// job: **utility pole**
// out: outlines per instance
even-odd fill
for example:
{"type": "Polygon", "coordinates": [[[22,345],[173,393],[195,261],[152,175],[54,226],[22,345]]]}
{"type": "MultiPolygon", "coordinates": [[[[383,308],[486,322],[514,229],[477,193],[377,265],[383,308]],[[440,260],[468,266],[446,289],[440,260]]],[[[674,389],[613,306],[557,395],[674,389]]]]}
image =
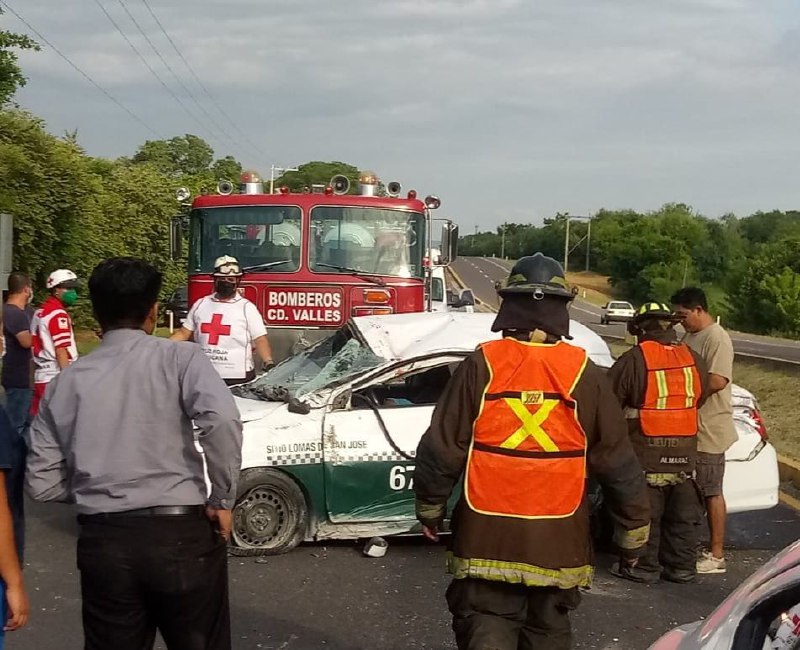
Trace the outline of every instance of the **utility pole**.
{"type": "Polygon", "coordinates": [[[591,216],[563,214],[566,220],[566,224],[564,246],[564,257],[563,268],[566,275],[568,268],[569,256],[585,239],[587,243],[585,268],[589,271],[591,232],[591,216]],[[570,220],[584,220],[588,222],[587,227],[587,234],[579,239],[574,246],[570,247],[570,241],[569,237],[570,231],[570,220]]]}
{"type": "Polygon", "coordinates": [[[506,223],[504,222],[502,226],[501,245],[501,259],[505,259],[505,243],[506,227],[506,223]]]}
{"type": "Polygon", "coordinates": [[[590,268],[590,256],[591,234],[591,223],[592,221],[590,216],[587,225],[587,237],[586,256],[586,260],[585,271],[588,272],[590,268]]]}
{"type": "Polygon", "coordinates": [[[282,173],[293,171],[300,171],[296,168],[286,168],[281,166],[277,166],[273,164],[271,167],[270,180],[269,193],[272,194],[274,193],[274,185],[275,173],[276,171],[282,173]]]}

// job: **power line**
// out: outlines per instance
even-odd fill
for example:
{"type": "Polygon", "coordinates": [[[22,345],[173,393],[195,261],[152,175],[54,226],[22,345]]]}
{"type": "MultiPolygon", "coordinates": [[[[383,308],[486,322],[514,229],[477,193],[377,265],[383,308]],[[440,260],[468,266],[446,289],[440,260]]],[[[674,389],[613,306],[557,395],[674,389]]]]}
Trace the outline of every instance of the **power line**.
{"type": "MultiPolygon", "coordinates": [[[[175,72],[167,60],[166,61],[159,50],[144,30],[138,21],[126,5],[123,0],[118,0],[123,9],[147,43],[184,92],[191,98],[200,110],[207,118],[213,127],[210,131],[216,129],[222,133],[224,137],[231,138],[225,132],[225,130],[218,125],[215,120],[197,100],[193,93],[186,86],[182,80],[175,72]]],[[[214,137],[219,137],[217,133],[214,133],[214,137]]]]}
{"type": "Polygon", "coordinates": [[[183,101],[165,82],[125,33],[99,0],[95,0],[96,4],[142,62],[165,90],[204,131],[206,127],[188,107],[183,101]]]}
{"type": "MultiPolygon", "coordinates": [[[[196,82],[216,108],[225,120],[232,125],[242,138],[244,138],[243,142],[247,145],[260,156],[266,157],[266,153],[248,140],[249,136],[239,128],[236,121],[232,119],[220,105],[194,70],[165,28],[147,0],[141,0],[158,26],[174,50],[196,82]]],[[[236,140],[232,136],[230,140],[236,140]]]]}
{"type": "Polygon", "coordinates": [[[141,118],[130,109],[117,99],[73,62],[54,45],[42,34],[29,23],[4,0],[1,3],[35,35],[55,52],[60,57],[104,95],[147,130],[158,138],[162,137],[157,131],[150,126],[141,118]]]}

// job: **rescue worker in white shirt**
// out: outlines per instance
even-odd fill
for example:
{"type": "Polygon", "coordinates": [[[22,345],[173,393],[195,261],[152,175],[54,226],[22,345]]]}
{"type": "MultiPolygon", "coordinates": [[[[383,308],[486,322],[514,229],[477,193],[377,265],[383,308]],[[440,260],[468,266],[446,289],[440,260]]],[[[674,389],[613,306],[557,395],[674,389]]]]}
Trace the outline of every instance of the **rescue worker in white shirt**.
{"type": "Polygon", "coordinates": [[[45,285],[51,294],[35,312],[31,322],[32,348],[35,367],[34,380],[34,392],[31,408],[31,415],[35,416],[38,411],[39,404],[49,383],[65,368],[77,359],[78,353],[71,319],[65,308],[73,305],[77,299],[78,278],[74,272],[66,269],[59,269],[50,274],[45,285]]]}
{"type": "Polygon", "coordinates": [[[199,300],[192,306],[181,328],[172,335],[171,339],[181,341],[193,340],[199,344],[227,385],[231,386],[251,381],[255,376],[253,347],[266,367],[273,366],[272,353],[267,337],[267,332],[263,319],[256,306],[237,292],[242,273],[238,260],[230,256],[221,256],[215,262],[213,275],[215,293],[199,300]]]}

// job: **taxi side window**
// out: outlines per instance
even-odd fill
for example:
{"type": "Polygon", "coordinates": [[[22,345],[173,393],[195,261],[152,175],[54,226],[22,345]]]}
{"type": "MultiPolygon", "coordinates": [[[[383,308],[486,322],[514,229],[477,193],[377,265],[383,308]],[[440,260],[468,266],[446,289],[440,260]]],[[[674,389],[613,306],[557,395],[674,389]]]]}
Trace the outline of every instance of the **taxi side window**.
{"type": "Polygon", "coordinates": [[[736,632],[732,647],[736,650],[747,648],[756,648],[760,650],[792,650],[800,649],[800,585],[795,584],[767,600],[758,604],[743,617],[736,632]]]}
{"type": "MultiPolygon", "coordinates": [[[[431,405],[437,402],[449,380],[457,364],[445,364],[427,369],[422,371],[394,377],[381,383],[369,387],[358,392],[370,398],[382,408],[406,407],[410,406],[431,405]]],[[[353,400],[353,408],[359,409],[368,408],[361,400],[353,400]]]]}

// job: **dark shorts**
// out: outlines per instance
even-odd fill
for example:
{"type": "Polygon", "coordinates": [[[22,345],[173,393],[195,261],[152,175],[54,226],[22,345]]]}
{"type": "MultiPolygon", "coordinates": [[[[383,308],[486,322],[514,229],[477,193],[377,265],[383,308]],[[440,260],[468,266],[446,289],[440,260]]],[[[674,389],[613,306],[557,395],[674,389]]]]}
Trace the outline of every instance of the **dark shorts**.
{"type": "Polygon", "coordinates": [[[723,480],[725,468],[725,453],[714,454],[702,452],[698,452],[697,456],[696,473],[696,482],[700,490],[704,497],[718,496],[723,494],[723,480]]]}

